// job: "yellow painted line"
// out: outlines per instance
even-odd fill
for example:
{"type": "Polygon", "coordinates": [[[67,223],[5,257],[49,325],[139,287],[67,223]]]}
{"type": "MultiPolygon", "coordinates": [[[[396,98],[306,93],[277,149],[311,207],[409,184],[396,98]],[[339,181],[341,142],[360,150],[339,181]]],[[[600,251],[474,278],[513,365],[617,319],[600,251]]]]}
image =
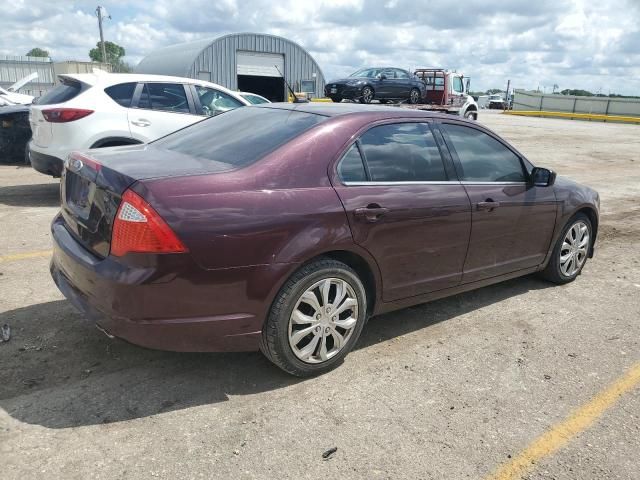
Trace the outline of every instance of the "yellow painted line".
{"type": "Polygon", "coordinates": [[[37,251],[33,252],[12,254],[8,255],[0,256],[0,262],[7,262],[40,257],[47,257],[51,256],[52,252],[51,250],[46,250],[44,251],[37,251]]]}
{"type": "Polygon", "coordinates": [[[599,393],[586,404],[576,410],[562,422],[558,424],[540,436],[523,451],[501,467],[485,480],[506,480],[519,479],[541,459],[555,452],[567,443],[576,435],[584,431],[624,394],[640,384],[640,363],[637,363],[621,377],[612,384],[605,390],[599,393]]]}
{"type": "Polygon", "coordinates": [[[545,111],[531,111],[507,110],[503,112],[510,115],[533,116],[539,116],[552,117],[576,119],[610,121],[614,121],[636,123],[640,123],[640,117],[630,116],[611,115],[599,114],[573,113],[569,112],[545,111]]]}

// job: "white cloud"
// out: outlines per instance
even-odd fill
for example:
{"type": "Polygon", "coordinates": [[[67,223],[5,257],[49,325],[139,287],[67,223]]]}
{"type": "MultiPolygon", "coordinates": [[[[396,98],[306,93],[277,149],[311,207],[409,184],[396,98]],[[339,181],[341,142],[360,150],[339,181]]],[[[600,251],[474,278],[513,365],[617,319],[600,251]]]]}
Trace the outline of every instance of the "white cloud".
{"type": "MultiPolygon", "coordinates": [[[[105,21],[105,37],[125,47],[128,60],[135,64],[147,53],[159,47],[192,39],[245,31],[279,34],[294,40],[312,53],[328,78],[345,75],[364,65],[392,65],[407,68],[438,65],[464,72],[472,77],[474,90],[503,86],[509,78],[516,87],[529,88],[558,84],[561,88],[580,88],[640,95],[640,8],[636,0],[618,1],[577,0],[570,2],[551,0],[471,0],[456,3],[449,0],[317,0],[313,2],[256,0],[181,0],[145,0],[139,1],[103,0],[113,19],[105,21]]],[[[4,10],[0,22],[0,54],[20,55],[36,46],[48,49],[56,59],[88,60],[88,52],[98,41],[95,0],[50,2],[43,0],[17,0],[4,10]]]]}

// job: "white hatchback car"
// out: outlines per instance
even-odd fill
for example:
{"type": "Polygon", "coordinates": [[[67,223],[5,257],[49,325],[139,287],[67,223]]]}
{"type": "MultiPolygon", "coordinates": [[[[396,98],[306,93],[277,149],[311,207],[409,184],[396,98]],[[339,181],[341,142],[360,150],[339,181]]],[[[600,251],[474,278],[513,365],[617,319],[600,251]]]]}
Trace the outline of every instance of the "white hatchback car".
{"type": "Polygon", "coordinates": [[[128,74],[112,74],[104,72],[97,72],[93,74],[67,74],[58,76],[60,84],[45,94],[31,106],[30,115],[32,138],[29,144],[29,158],[34,169],[42,173],[57,177],[61,175],[64,162],[72,151],[78,150],[143,143],[149,142],[197,122],[208,116],[216,115],[234,108],[252,103],[237,93],[213,83],[193,79],[154,75],[128,74]]]}

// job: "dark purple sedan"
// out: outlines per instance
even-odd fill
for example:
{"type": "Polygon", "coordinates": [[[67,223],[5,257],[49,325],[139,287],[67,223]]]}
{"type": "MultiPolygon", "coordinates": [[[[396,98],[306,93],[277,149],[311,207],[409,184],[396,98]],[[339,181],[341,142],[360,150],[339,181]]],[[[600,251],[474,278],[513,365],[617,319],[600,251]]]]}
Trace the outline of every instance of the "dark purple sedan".
{"type": "Polygon", "coordinates": [[[556,177],[555,172],[534,166],[507,142],[477,123],[453,117],[399,108],[335,104],[272,104],[234,110],[199,123],[147,145],[112,148],[71,154],[61,180],[62,209],[51,225],[55,247],[51,268],[53,278],[64,295],[107,333],[146,347],[179,351],[245,351],[259,349],[278,366],[297,376],[319,374],[337,365],[354,346],[368,317],[535,272],[557,284],[574,280],[593,253],[598,224],[599,196],[593,189],[556,177]]]}

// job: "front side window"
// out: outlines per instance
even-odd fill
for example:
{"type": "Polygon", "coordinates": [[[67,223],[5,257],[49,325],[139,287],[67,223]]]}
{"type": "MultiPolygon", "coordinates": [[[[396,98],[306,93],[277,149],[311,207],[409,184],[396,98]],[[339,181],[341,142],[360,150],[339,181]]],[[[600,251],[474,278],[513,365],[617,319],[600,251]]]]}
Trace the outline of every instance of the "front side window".
{"type": "Polygon", "coordinates": [[[165,83],[148,83],[144,85],[138,104],[138,108],[166,111],[180,113],[190,113],[190,110],[185,90],[183,84],[165,83]]]}
{"type": "Polygon", "coordinates": [[[252,104],[257,105],[255,104],[271,103],[265,98],[257,95],[249,94],[241,94],[241,96],[252,104]]]}
{"type": "Polygon", "coordinates": [[[200,101],[201,109],[198,113],[202,115],[213,116],[234,109],[243,105],[240,101],[221,91],[196,85],[195,88],[200,101]]]}
{"type": "Polygon", "coordinates": [[[439,151],[428,125],[423,123],[400,123],[376,126],[372,128],[362,135],[360,142],[372,181],[388,182],[409,181],[446,181],[447,177],[439,151]]]}
{"type": "Polygon", "coordinates": [[[526,180],[522,164],[519,157],[497,140],[482,131],[461,125],[445,124],[440,125],[446,133],[460,161],[462,169],[461,180],[465,181],[488,182],[525,182],[526,180]]]}
{"type": "Polygon", "coordinates": [[[463,84],[461,77],[454,76],[456,77],[453,77],[452,87],[454,92],[457,93],[464,93],[463,84]]]}
{"type": "Polygon", "coordinates": [[[338,164],[338,172],[340,179],[344,182],[361,182],[367,180],[365,170],[359,150],[356,144],[353,144],[345,154],[338,164]]]}

